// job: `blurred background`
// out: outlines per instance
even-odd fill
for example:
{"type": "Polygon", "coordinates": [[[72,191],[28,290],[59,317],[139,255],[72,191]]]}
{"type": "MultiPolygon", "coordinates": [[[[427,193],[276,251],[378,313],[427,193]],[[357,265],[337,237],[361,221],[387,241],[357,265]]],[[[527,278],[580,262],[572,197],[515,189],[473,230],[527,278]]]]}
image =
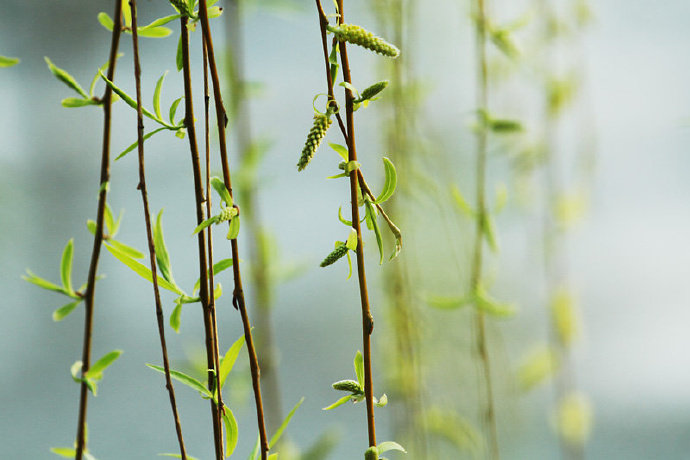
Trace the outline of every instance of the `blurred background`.
{"type": "MultiPolygon", "coordinates": [[[[564,454],[597,459],[683,459],[690,449],[690,304],[690,260],[687,168],[690,139],[689,2],[545,0],[488,1],[489,117],[505,123],[487,127],[478,123],[475,25],[469,0],[346,2],[346,18],[397,43],[403,53],[395,62],[350,46],[353,83],[360,90],[383,78],[392,81],[380,99],[356,112],[358,150],[363,171],[375,192],[383,185],[382,155],[390,157],[398,169],[399,189],[388,211],[404,233],[404,249],[398,258],[379,267],[373,232],[366,233],[367,269],[375,320],[374,345],[375,394],[388,393],[390,404],[376,412],[379,440],[396,440],[410,450],[409,458],[482,458],[485,433],[481,416],[486,396],[475,346],[474,310],[456,301],[468,293],[475,224],[459,197],[474,206],[476,133],[489,128],[487,196],[495,223],[496,245],[485,245],[483,284],[496,300],[514,307],[515,315],[485,315],[501,454],[506,459],[558,458],[564,454]]],[[[317,442],[333,446],[329,459],[361,458],[367,442],[364,404],[321,411],[342,395],[330,388],[332,381],[355,378],[351,361],[361,345],[361,321],[356,278],[347,278],[346,262],[322,269],[317,265],[349,231],[337,219],[338,208],[350,206],[347,180],[325,180],[338,172],[339,157],[324,144],[307,170],[298,174],[295,165],[312,122],[314,95],[326,92],[318,18],[311,1],[219,1],[225,14],[214,21],[215,44],[225,72],[226,102],[233,117],[229,134],[236,187],[245,217],[239,239],[254,329],[266,358],[264,380],[271,429],[303,395],[306,400],[293,419],[281,451],[295,459],[317,442]],[[254,273],[266,275],[257,290],[254,273]]],[[[48,72],[44,55],[86,86],[107,57],[110,35],[95,19],[100,10],[112,15],[112,2],[78,0],[54,2],[1,1],[0,54],[22,58],[18,66],[0,69],[0,291],[3,295],[0,337],[0,436],[3,459],[51,459],[50,447],[71,445],[76,432],[78,392],[68,370],[81,355],[83,306],[59,323],[50,314],[67,301],[20,279],[26,268],[57,283],[61,251],[74,238],[74,279],[84,283],[93,240],[84,223],[95,218],[103,113],[96,107],[64,109],[59,101],[75,94],[48,72]]],[[[143,365],[161,362],[151,286],[103,250],[97,291],[93,354],[97,357],[117,347],[125,353],[108,371],[89,407],[89,447],[97,459],[148,459],[176,448],[162,377],[143,365]]],[[[163,223],[176,281],[189,290],[197,278],[194,203],[188,143],[164,131],[146,142],[147,179],[152,212],[164,208],[163,223]]],[[[108,202],[116,212],[125,209],[119,240],[140,249],[146,248],[134,153],[113,164],[108,202]]],[[[184,91],[174,64],[179,25],[172,21],[170,38],[141,40],[144,100],[150,102],[157,78],[169,69],[162,95],[164,109],[184,91]]],[[[181,333],[166,330],[173,367],[200,376],[203,370],[203,328],[198,304],[184,306],[181,333]]],[[[226,390],[226,401],[238,417],[240,436],[236,457],[246,458],[257,439],[247,360],[243,351],[226,390]]],[[[212,458],[208,404],[179,383],[176,388],[188,453],[200,459],[212,458]]],[[[241,335],[240,317],[230,304],[230,271],[218,277],[227,294],[218,301],[221,350],[241,335]]],[[[114,105],[113,157],[136,140],[134,111],[120,101],[114,105]]],[[[131,38],[123,34],[115,83],[133,95],[131,38]]],[[[192,33],[197,125],[203,120],[200,32],[192,33]]],[[[175,12],[164,2],[140,1],[140,25],[175,12]]],[[[230,254],[222,229],[215,239],[217,259],[230,254]]],[[[164,293],[166,315],[173,311],[173,297],[164,293]]],[[[326,140],[344,144],[334,126],[326,140]]],[[[394,247],[386,233],[385,254],[394,247]]]]}

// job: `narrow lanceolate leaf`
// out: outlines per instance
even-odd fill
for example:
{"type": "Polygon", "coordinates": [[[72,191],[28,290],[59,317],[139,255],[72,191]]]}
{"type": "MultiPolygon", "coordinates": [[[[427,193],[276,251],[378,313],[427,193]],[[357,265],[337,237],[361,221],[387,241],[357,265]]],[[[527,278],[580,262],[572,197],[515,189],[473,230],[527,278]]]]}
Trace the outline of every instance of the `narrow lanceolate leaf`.
{"type": "Polygon", "coordinates": [[[131,27],[132,21],[131,12],[131,8],[129,2],[129,0],[122,0],[122,12],[124,19],[124,23],[125,27],[131,27]]]}
{"type": "Polygon", "coordinates": [[[229,241],[230,240],[236,239],[239,233],[240,227],[240,220],[239,216],[235,216],[229,223],[228,233],[226,237],[229,241]]]}
{"type": "Polygon", "coordinates": [[[99,106],[102,103],[93,99],[87,99],[71,97],[70,98],[66,98],[61,101],[61,105],[66,108],[75,108],[93,105],[99,106]]]}
{"type": "Polygon", "coordinates": [[[67,244],[63,251],[61,262],[61,279],[64,289],[71,294],[75,293],[74,292],[72,287],[71,274],[72,270],[73,252],[73,239],[70,239],[67,244]]]}
{"type": "Polygon", "coordinates": [[[466,306],[471,304],[472,299],[468,297],[464,296],[449,297],[439,296],[432,296],[427,299],[427,303],[431,306],[438,309],[443,310],[451,310],[466,306]]]}
{"type": "Polygon", "coordinates": [[[116,249],[135,259],[141,259],[145,258],[145,255],[136,249],[129,246],[116,240],[108,239],[106,243],[108,245],[112,245],[116,249]]]}
{"type": "Polygon", "coordinates": [[[473,218],[475,217],[475,212],[464,197],[461,192],[459,188],[454,184],[451,188],[451,193],[455,203],[459,210],[468,217],[473,218]]]}
{"type": "MultiPolygon", "coordinates": [[[[230,267],[231,267],[233,263],[233,258],[227,258],[215,263],[212,268],[214,276],[230,267]]],[[[200,279],[197,280],[194,286],[193,292],[196,293],[200,287],[200,279]]]]}
{"type": "Polygon", "coordinates": [[[493,252],[499,252],[499,247],[498,242],[496,234],[495,225],[493,218],[487,211],[483,215],[483,233],[489,246],[493,252]]]}
{"type": "Polygon", "coordinates": [[[168,36],[172,34],[172,30],[166,27],[138,27],[138,35],[142,37],[153,38],[163,38],[168,36]]]}
{"type": "Polygon", "coordinates": [[[109,31],[112,32],[114,27],[114,23],[112,19],[108,14],[104,12],[100,12],[97,17],[98,20],[101,25],[109,31]]]}
{"type": "MultiPolygon", "coordinates": [[[[176,370],[170,369],[170,373],[171,377],[190,387],[194,389],[203,395],[211,399],[214,397],[209,390],[200,382],[196,379],[181,372],[176,370]]],[[[159,372],[165,374],[165,371],[163,367],[150,364],[145,364],[150,368],[159,372]]]]}
{"type": "Polygon", "coordinates": [[[153,229],[155,257],[158,263],[158,267],[164,279],[174,285],[176,284],[173,277],[167,248],[165,244],[161,219],[162,217],[163,210],[161,209],[157,216],[157,219],[153,229]]]}
{"type": "MultiPolygon", "coordinates": [[[[101,77],[107,85],[131,107],[137,110],[137,102],[130,96],[112,82],[101,72],[100,73],[101,77]]],[[[142,113],[147,117],[169,128],[174,128],[174,126],[169,125],[161,119],[152,113],[147,109],[142,107],[142,113]]]]}
{"type": "Polygon", "coordinates": [[[476,307],[481,310],[493,316],[500,317],[508,317],[513,316],[516,312],[516,308],[512,304],[500,303],[491,297],[489,295],[482,286],[479,286],[475,295],[476,307]]]}
{"type": "Polygon", "coordinates": [[[309,132],[299,160],[297,164],[298,171],[304,170],[311,160],[326,134],[328,129],[332,123],[330,112],[325,113],[327,114],[315,114],[312,127],[309,132]]]}
{"type": "Polygon", "coordinates": [[[181,97],[172,102],[169,111],[169,120],[171,124],[175,125],[175,123],[174,119],[176,114],[177,108],[184,97],[181,97]]]}
{"type": "Polygon", "coordinates": [[[153,99],[153,105],[154,111],[156,115],[159,119],[162,119],[160,104],[160,96],[162,88],[162,85],[166,75],[167,75],[167,71],[158,79],[155,89],[153,99]]]}
{"type": "Polygon", "coordinates": [[[332,404],[328,406],[323,408],[322,410],[331,410],[344,404],[348,402],[352,397],[351,395],[347,395],[342,397],[332,404]]]}
{"type": "Polygon", "coordinates": [[[67,292],[64,288],[55,284],[36,275],[28,269],[26,269],[27,274],[22,276],[22,279],[44,289],[53,291],[58,292],[73,298],[80,298],[76,294],[67,292]]]}
{"type": "Polygon", "coordinates": [[[20,59],[19,58],[15,58],[3,56],[0,56],[0,68],[3,67],[10,67],[15,65],[19,63],[20,59]]]}
{"type": "Polygon", "coordinates": [[[67,458],[74,459],[76,456],[76,451],[74,448],[62,447],[52,447],[54,448],[50,448],[50,451],[55,454],[62,457],[67,458]]]}
{"type": "MultiPolygon", "coordinates": [[[[115,160],[116,161],[120,159],[130,152],[138,147],[138,140],[129,146],[116,157],[115,160]]],[[[161,131],[169,129],[165,127],[162,127],[148,133],[143,136],[143,140],[145,141],[150,138],[154,135],[161,131]]]]}
{"type": "Polygon", "coordinates": [[[223,410],[221,413],[225,428],[226,439],[225,454],[226,457],[230,457],[236,448],[238,440],[238,427],[237,422],[233,413],[227,406],[223,405],[223,410]]]}
{"type": "Polygon", "coordinates": [[[367,224],[371,223],[371,227],[375,234],[376,239],[378,248],[380,255],[380,264],[383,264],[384,258],[383,242],[381,232],[378,223],[377,218],[376,211],[373,204],[369,199],[365,199],[367,222],[367,224]]]}
{"type": "Polygon", "coordinates": [[[183,15],[177,14],[173,14],[175,15],[171,15],[159,18],[155,20],[149,24],[145,26],[139,27],[139,30],[144,29],[158,27],[166,24],[180,18],[183,15]]]}
{"type": "Polygon", "coordinates": [[[81,301],[80,299],[75,301],[67,304],[55,310],[52,315],[53,320],[57,322],[62,320],[72,312],[81,301]]]}
{"type": "Polygon", "coordinates": [[[354,367],[357,378],[357,380],[362,388],[364,388],[364,362],[362,353],[358,350],[354,359],[354,367]]]}
{"type": "Polygon", "coordinates": [[[392,162],[387,158],[383,157],[384,168],[385,172],[385,180],[383,188],[381,194],[376,198],[375,203],[379,204],[384,202],[388,200],[393,194],[397,186],[397,175],[396,170],[392,162]]]}
{"type": "Polygon", "coordinates": [[[273,448],[280,439],[283,433],[287,427],[290,421],[299,407],[300,407],[304,400],[303,396],[298,402],[292,409],[285,418],[270,440],[269,443],[269,448],[273,448]]]}
{"type": "Polygon", "coordinates": [[[224,182],[221,178],[215,176],[211,178],[211,185],[216,191],[220,197],[225,203],[227,207],[232,207],[234,203],[230,193],[226,186],[224,182]]]}
{"type": "Polygon", "coordinates": [[[328,144],[344,161],[348,161],[349,157],[349,153],[347,147],[344,146],[339,144],[331,143],[329,142],[328,144]]]}
{"type": "Polygon", "coordinates": [[[114,361],[118,359],[122,353],[122,350],[114,350],[106,354],[93,364],[91,366],[84,376],[85,378],[92,379],[97,381],[102,379],[104,370],[111,365],[114,361]]]}
{"type": "MultiPolygon", "coordinates": [[[[106,245],[106,247],[111,254],[131,269],[140,276],[152,283],[152,275],[150,269],[123,252],[110,245],[106,245]]],[[[159,286],[179,295],[184,295],[184,292],[180,288],[159,276],[158,281],[159,286]]]]}
{"type": "Polygon", "coordinates": [[[339,41],[343,41],[357,45],[386,56],[396,58],[400,52],[398,48],[379,37],[359,26],[350,24],[341,24],[337,26],[328,26],[328,31],[332,32],[339,41]]]}
{"type": "Polygon", "coordinates": [[[112,210],[108,204],[106,202],[104,212],[104,223],[108,234],[111,234],[114,226],[115,224],[114,216],[113,215],[112,210]]]}
{"type": "Polygon", "coordinates": [[[176,67],[178,72],[182,70],[184,65],[182,42],[181,36],[180,34],[180,38],[178,40],[178,45],[176,55],[176,67]]]}
{"type": "Polygon", "coordinates": [[[181,324],[181,312],[182,306],[181,297],[175,300],[176,305],[171,314],[169,321],[170,327],[177,333],[179,333],[181,324]]]}
{"type": "Polygon", "coordinates": [[[238,357],[240,351],[245,341],[245,336],[243,335],[238,338],[228,350],[223,357],[220,363],[219,376],[220,384],[221,388],[222,388],[238,357]]]}
{"type": "Polygon", "coordinates": [[[90,98],[86,92],[76,81],[69,73],[62,69],[54,65],[48,57],[44,57],[45,60],[50,70],[54,76],[71,88],[79,94],[85,99],[90,98]]]}

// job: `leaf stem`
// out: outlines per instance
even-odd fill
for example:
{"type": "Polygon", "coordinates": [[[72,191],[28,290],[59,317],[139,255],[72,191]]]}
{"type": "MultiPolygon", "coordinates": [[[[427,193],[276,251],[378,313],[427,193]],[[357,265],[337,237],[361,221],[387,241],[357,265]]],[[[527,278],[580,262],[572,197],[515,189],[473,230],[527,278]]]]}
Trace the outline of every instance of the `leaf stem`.
{"type": "Polygon", "coordinates": [[[139,183],[137,187],[141,192],[145,222],[154,295],[156,315],[164,366],[166,385],[168,392],[181,456],[183,460],[187,459],[177,407],[174,389],[171,378],[164,327],[164,319],[159,289],[155,250],[153,238],[145,175],[144,144],[143,133],[144,129],[141,96],[141,72],[139,55],[136,0],[129,0],[131,10],[133,51],[137,109],[137,127],[139,174],[139,183]]]}
{"type": "MultiPolygon", "coordinates": [[[[194,121],[193,104],[189,50],[189,33],[187,28],[188,18],[184,16],[180,18],[183,62],[183,71],[185,99],[185,125],[187,129],[193,170],[197,219],[198,224],[204,221],[204,197],[199,154],[194,121]]],[[[197,234],[200,275],[200,298],[202,306],[204,323],[208,373],[208,382],[209,388],[214,388],[217,371],[215,355],[217,349],[210,305],[208,284],[209,280],[205,232],[209,230],[205,229],[197,234]]],[[[216,460],[223,460],[222,430],[216,402],[210,400],[214,433],[214,441],[216,460]]],[[[220,394],[220,387],[217,392],[220,394]]]]}
{"type": "MultiPolygon", "coordinates": [[[[488,131],[483,123],[477,131],[476,158],[476,230],[470,279],[470,288],[472,293],[476,293],[480,286],[482,274],[483,245],[487,213],[485,192],[488,131]]],[[[488,348],[487,343],[484,312],[479,308],[475,308],[476,346],[482,368],[484,384],[486,392],[485,411],[483,415],[484,423],[488,430],[489,457],[496,460],[500,457],[499,450],[492,381],[488,348]]],[[[488,106],[488,69],[486,51],[486,17],[484,0],[476,0],[474,5],[476,10],[476,42],[477,74],[477,108],[485,113],[488,106]]]]}
{"type": "MultiPolygon", "coordinates": [[[[101,187],[98,200],[96,226],[86,288],[84,295],[85,303],[85,315],[82,360],[82,375],[86,374],[90,366],[95,292],[98,265],[103,238],[104,220],[107,195],[107,187],[102,186],[109,181],[110,171],[111,104],[112,90],[107,86],[103,98],[104,121],[100,177],[99,183],[101,187]]],[[[86,426],[88,395],[88,388],[85,382],[82,382],[80,390],[78,421],[75,459],[82,460],[86,448],[86,426]]],[[[121,16],[122,6],[120,0],[115,0],[114,26],[112,34],[107,74],[109,79],[113,82],[121,31],[121,16]]]]}
{"type": "MultiPolygon", "coordinates": [[[[260,442],[261,460],[267,460],[269,448],[265,425],[260,383],[260,370],[251,330],[251,326],[247,312],[241,278],[239,263],[239,252],[236,238],[231,241],[231,246],[233,261],[233,274],[234,280],[233,305],[239,310],[241,315],[248,352],[256,407],[260,442]]],[[[232,197],[232,186],[227,155],[226,134],[227,115],[223,106],[221,91],[207,12],[207,0],[199,0],[199,13],[203,36],[206,43],[208,54],[208,60],[213,84],[215,108],[216,112],[223,177],[226,186],[232,197]]]]}

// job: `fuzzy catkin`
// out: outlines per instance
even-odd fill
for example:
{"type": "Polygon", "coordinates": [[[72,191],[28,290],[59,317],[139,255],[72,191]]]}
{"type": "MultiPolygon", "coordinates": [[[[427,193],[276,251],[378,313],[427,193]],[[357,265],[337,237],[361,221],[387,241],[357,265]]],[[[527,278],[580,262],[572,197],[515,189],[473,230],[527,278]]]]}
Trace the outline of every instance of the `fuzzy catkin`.
{"type": "Polygon", "coordinates": [[[327,112],[326,114],[315,114],[313,125],[309,132],[300,158],[297,164],[298,171],[302,171],[308,165],[326,134],[328,129],[332,123],[331,114],[327,112]]]}
{"type": "Polygon", "coordinates": [[[363,389],[357,381],[351,380],[344,380],[333,383],[332,386],[335,390],[343,391],[347,391],[356,394],[363,394],[363,389]]]}
{"type": "Polygon", "coordinates": [[[348,248],[345,243],[341,243],[321,262],[320,267],[325,267],[330,265],[334,263],[347,254],[348,248]]]}
{"type": "Polygon", "coordinates": [[[328,30],[334,34],[339,41],[343,41],[357,45],[386,56],[394,58],[398,57],[400,51],[398,48],[363,28],[359,26],[350,24],[341,24],[337,26],[329,26],[328,30]]]}
{"type": "Polygon", "coordinates": [[[384,80],[376,83],[364,89],[360,95],[360,97],[353,102],[359,103],[357,102],[362,102],[366,100],[370,100],[382,91],[388,86],[389,82],[388,80],[384,80]]]}

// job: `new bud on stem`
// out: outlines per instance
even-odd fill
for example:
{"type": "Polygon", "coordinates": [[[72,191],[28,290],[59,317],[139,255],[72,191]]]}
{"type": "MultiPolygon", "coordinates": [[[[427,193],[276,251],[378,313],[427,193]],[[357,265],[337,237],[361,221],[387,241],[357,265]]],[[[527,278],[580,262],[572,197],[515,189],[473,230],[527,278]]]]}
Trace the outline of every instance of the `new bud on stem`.
{"type": "Polygon", "coordinates": [[[321,262],[320,267],[325,267],[330,265],[334,263],[338,260],[343,257],[347,254],[348,248],[345,243],[341,243],[321,262]]]}
{"type": "Polygon", "coordinates": [[[379,456],[378,455],[378,450],[376,447],[372,446],[373,447],[369,447],[365,453],[365,457],[364,455],[365,460],[378,460],[379,456]]]}
{"type": "Polygon", "coordinates": [[[328,129],[332,123],[331,114],[330,110],[323,114],[315,114],[313,126],[310,130],[299,160],[297,164],[298,171],[302,171],[309,163],[313,157],[316,151],[326,134],[328,129]]]}
{"type": "Polygon", "coordinates": [[[350,24],[342,24],[337,26],[328,26],[327,29],[334,34],[339,41],[343,41],[357,45],[386,56],[394,58],[398,57],[400,51],[398,48],[379,37],[359,26],[350,24]]]}
{"type": "Polygon", "coordinates": [[[357,381],[351,380],[344,380],[333,383],[332,386],[335,390],[344,391],[350,392],[354,394],[362,394],[364,393],[363,389],[357,381]]]}

